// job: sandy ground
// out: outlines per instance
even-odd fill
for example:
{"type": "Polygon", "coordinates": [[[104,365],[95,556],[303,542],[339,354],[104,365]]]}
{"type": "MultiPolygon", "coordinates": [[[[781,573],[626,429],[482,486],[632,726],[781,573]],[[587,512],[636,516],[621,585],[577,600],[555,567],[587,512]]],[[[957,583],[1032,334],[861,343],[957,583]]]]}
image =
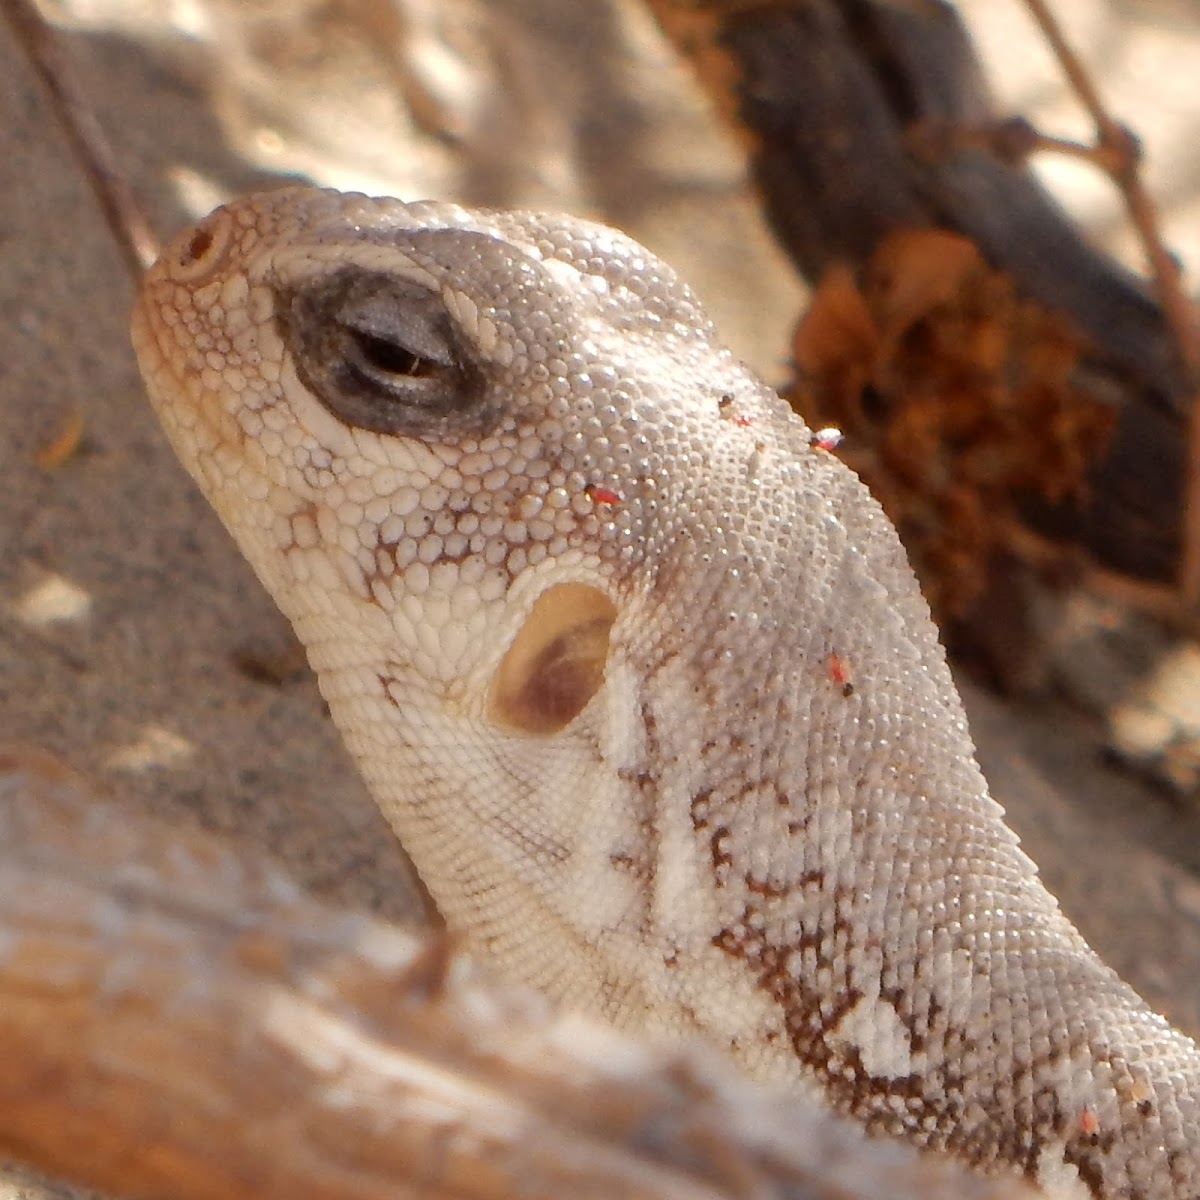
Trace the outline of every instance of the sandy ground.
{"type": "MultiPolygon", "coordinates": [[[[317,893],[411,919],[420,908],[402,853],[351,770],[285,626],[172,456],[142,397],[125,331],[132,286],[32,76],[0,27],[0,620],[0,740],[53,750],[133,811],[201,825],[267,848],[317,893]],[[38,457],[78,416],[85,430],[80,451],[50,469],[38,457]]],[[[220,9],[194,5],[187,37],[165,19],[166,4],[90,4],[76,44],[82,72],[134,186],[165,234],[220,199],[298,169],[340,186],[582,210],[622,225],[676,263],[708,299],[737,348],[775,379],[800,293],[759,228],[730,145],[714,132],[686,77],[642,22],[600,3],[578,8],[533,0],[492,3],[486,28],[466,0],[446,5],[461,17],[448,54],[429,54],[438,21],[418,2],[406,35],[420,102],[459,133],[455,146],[413,128],[386,65],[352,26],[223,28],[220,9]]],[[[985,769],[1053,889],[1104,956],[1188,1030],[1200,1033],[1200,827],[1194,807],[1174,803],[1102,764],[1090,729],[1064,711],[1014,712],[974,690],[967,695],[985,769]]],[[[1144,93],[1147,79],[1169,75],[1151,51],[1197,57],[1200,31],[1177,21],[1177,7],[1080,3],[1073,9],[1116,82],[1144,93]]],[[[1195,201],[1186,158],[1180,173],[1155,176],[1179,221],[1172,238],[1190,255],[1195,201]]],[[[1175,95],[1140,102],[1168,150],[1182,145],[1196,115],[1175,95]]],[[[1013,98],[1056,110],[1061,94],[1038,75],[1006,80],[1013,98]]],[[[1022,34],[998,18],[994,0],[980,29],[1002,59],[1022,34]]],[[[0,1176],[0,1200],[58,1194],[14,1169],[0,1176]]],[[[1102,231],[1114,225],[1107,200],[1083,187],[1078,203],[1102,231]]],[[[244,5],[257,19],[277,19],[286,4],[244,5]]]]}

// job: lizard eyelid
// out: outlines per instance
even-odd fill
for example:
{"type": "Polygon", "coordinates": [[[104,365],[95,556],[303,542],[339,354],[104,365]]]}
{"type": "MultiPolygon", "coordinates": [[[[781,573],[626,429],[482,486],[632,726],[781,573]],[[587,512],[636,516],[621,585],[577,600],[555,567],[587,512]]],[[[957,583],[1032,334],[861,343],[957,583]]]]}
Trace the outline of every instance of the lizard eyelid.
{"type": "Polygon", "coordinates": [[[280,290],[278,313],[281,332],[295,362],[297,373],[310,392],[342,423],[379,433],[433,436],[479,422],[485,392],[482,377],[439,294],[414,281],[384,273],[348,268],[280,290]]]}

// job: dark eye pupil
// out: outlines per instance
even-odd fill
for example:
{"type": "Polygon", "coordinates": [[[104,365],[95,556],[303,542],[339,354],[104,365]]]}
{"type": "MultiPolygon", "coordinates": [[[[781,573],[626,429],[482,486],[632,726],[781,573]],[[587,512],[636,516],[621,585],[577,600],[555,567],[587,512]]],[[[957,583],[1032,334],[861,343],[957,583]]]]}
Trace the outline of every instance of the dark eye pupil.
{"type": "Polygon", "coordinates": [[[429,360],[422,358],[398,343],[359,331],[351,330],[351,335],[363,363],[377,372],[398,376],[420,376],[428,373],[430,365],[429,360]]]}

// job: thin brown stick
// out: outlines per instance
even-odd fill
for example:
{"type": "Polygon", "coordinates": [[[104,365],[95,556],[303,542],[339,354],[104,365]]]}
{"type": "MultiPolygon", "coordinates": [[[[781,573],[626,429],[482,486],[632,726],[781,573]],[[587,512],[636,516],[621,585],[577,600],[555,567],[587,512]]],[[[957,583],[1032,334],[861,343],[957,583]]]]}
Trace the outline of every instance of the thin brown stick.
{"type": "Polygon", "coordinates": [[[1097,133],[1097,154],[1091,159],[1107,173],[1121,193],[1148,262],[1155,290],[1171,333],[1180,364],[1192,395],[1183,543],[1178,581],[1183,604],[1188,611],[1200,610],[1200,326],[1195,308],[1184,291],[1178,262],[1163,243],[1157,209],[1139,176],[1140,145],[1135,135],[1112,116],[1104,104],[1088,70],[1071,47],[1046,0],[1024,0],[1054,52],[1067,79],[1094,122],[1097,133]]]}
{"type": "Polygon", "coordinates": [[[159,242],[120,171],[112,147],[96,117],[76,83],[62,38],[47,24],[32,0],[0,0],[0,10],[7,18],[27,56],[48,91],[57,114],[134,279],[159,256],[159,242]]]}
{"type": "Polygon", "coordinates": [[[913,153],[935,161],[945,157],[950,151],[968,148],[980,149],[1004,162],[1024,165],[1036,152],[1050,152],[1084,161],[1107,174],[1111,172],[1113,156],[1105,146],[1044,134],[1024,118],[1017,116],[980,125],[940,122],[918,122],[906,131],[906,142],[913,153]]]}

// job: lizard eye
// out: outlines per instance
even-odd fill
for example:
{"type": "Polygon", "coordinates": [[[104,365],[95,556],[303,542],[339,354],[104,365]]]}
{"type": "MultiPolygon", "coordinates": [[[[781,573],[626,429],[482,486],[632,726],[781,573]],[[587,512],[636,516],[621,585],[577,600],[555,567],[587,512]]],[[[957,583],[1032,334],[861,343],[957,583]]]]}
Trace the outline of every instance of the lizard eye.
{"type": "Polygon", "coordinates": [[[463,427],[464,420],[478,419],[484,393],[482,375],[473,364],[438,294],[413,281],[349,268],[279,295],[279,325],[302,382],[333,414],[348,425],[387,434],[434,435],[463,427]]]}
{"type": "Polygon", "coordinates": [[[423,358],[399,343],[348,328],[347,332],[352,345],[353,356],[350,362],[368,378],[383,381],[391,377],[416,377],[431,374],[431,360],[423,358]]]}

